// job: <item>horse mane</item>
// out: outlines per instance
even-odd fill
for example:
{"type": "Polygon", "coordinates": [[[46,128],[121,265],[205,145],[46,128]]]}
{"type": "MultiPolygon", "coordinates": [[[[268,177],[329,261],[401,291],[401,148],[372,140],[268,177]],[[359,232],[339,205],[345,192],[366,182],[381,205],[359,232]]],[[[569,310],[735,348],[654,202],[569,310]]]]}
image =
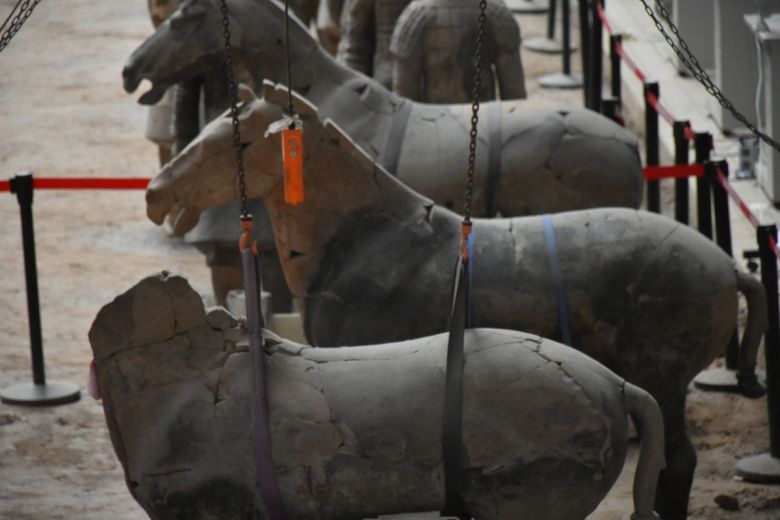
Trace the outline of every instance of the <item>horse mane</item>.
{"type": "MultiPolygon", "coordinates": [[[[358,166],[364,169],[366,174],[374,177],[376,183],[386,190],[383,199],[388,197],[392,194],[404,199],[414,199],[429,210],[434,204],[432,200],[416,192],[404,184],[391,174],[362,148],[335,122],[329,118],[323,119],[315,105],[293,90],[293,110],[308,121],[315,120],[320,124],[333,143],[348,157],[354,160],[358,166]]],[[[262,98],[266,101],[283,109],[287,108],[289,103],[288,90],[286,86],[264,79],[262,87],[262,98]]],[[[306,132],[304,124],[304,142],[306,132]]]]}

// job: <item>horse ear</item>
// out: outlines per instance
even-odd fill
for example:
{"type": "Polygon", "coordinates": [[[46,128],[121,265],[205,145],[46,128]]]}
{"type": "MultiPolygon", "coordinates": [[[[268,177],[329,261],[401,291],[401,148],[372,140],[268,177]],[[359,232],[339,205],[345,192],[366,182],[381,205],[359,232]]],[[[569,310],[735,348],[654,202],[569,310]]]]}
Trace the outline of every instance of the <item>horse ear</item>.
{"type": "MultiPolygon", "coordinates": [[[[289,103],[288,88],[280,84],[276,84],[264,79],[262,87],[262,93],[265,100],[282,108],[287,109],[289,103]]],[[[293,108],[295,112],[301,116],[316,116],[318,111],[316,107],[293,90],[293,108]]]]}
{"type": "Polygon", "coordinates": [[[249,104],[257,99],[256,95],[252,89],[247,85],[241,82],[238,86],[238,96],[241,101],[245,104],[249,104]]]}
{"type": "Polygon", "coordinates": [[[342,151],[355,160],[362,166],[370,170],[375,168],[382,169],[382,167],[377,163],[361,148],[331,119],[326,119],[322,124],[327,134],[342,151]]]}

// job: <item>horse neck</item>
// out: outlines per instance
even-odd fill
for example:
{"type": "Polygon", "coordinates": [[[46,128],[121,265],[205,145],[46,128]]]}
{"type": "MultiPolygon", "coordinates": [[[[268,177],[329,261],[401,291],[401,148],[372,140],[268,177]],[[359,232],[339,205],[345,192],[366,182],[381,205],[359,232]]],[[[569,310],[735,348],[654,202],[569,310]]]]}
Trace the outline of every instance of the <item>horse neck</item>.
{"type": "Polygon", "coordinates": [[[266,205],[276,239],[277,250],[292,294],[297,297],[304,297],[321,268],[321,261],[328,245],[339,238],[340,231],[359,227],[361,218],[374,211],[392,215],[399,223],[408,219],[421,220],[421,214],[427,214],[433,202],[417,194],[372,164],[365,158],[355,159],[335,145],[329,136],[319,135],[309,124],[310,132],[304,134],[304,148],[313,152],[306,154],[305,175],[305,198],[303,204],[292,206],[284,203],[282,182],[265,198],[266,205]]]}
{"type": "MultiPolygon", "coordinates": [[[[371,110],[363,105],[361,97],[350,88],[342,88],[349,83],[359,84],[371,82],[372,103],[391,106],[399,104],[400,99],[384,87],[354,70],[338,62],[319,45],[302,25],[291,18],[289,39],[292,70],[291,78],[292,88],[317,106],[323,116],[334,118],[343,128],[350,129],[350,121],[374,120],[374,132],[381,126],[376,119],[385,117],[387,110],[371,110]]],[[[262,76],[254,79],[260,83],[264,80],[289,85],[288,70],[283,45],[269,49],[268,41],[286,40],[283,30],[273,38],[258,31],[248,31],[242,35],[242,53],[251,71],[259,71],[262,76]]],[[[283,28],[283,13],[274,9],[269,14],[282,16],[281,21],[275,19],[260,25],[266,30],[273,31],[275,27],[283,28]]]]}

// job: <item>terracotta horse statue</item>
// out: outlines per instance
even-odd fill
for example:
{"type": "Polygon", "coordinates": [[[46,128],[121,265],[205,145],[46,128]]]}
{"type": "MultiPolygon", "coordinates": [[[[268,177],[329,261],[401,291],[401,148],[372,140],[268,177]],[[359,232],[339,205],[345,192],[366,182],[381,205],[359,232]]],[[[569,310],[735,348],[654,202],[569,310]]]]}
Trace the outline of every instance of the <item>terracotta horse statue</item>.
{"type": "MultiPolygon", "coordinates": [[[[183,278],[165,273],[144,279],[101,309],[89,332],[108,428],[132,495],[154,520],[264,520],[262,496],[256,490],[250,409],[253,380],[245,330],[221,307],[206,311],[199,296],[183,278]]],[[[476,520],[583,520],[606,495],[623,467],[627,442],[627,414],[637,423],[642,443],[635,473],[633,520],[651,520],[657,476],[664,463],[662,414],[652,397],[579,352],[540,337],[508,330],[472,329],[465,332],[462,498],[476,520]]],[[[336,520],[374,518],[378,515],[439,510],[445,502],[441,432],[447,334],[441,334],[398,343],[345,348],[319,349],[296,344],[266,332],[263,359],[269,417],[271,458],[288,519],[295,520],[336,520]]]]}
{"type": "MultiPolygon", "coordinates": [[[[639,207],[643,188],[642,171],[636,140],[629,132],[597,113],[581,108],[535,109],[532,101],[491,102],[483,105],[480,120],[474,204],[475,211],[486,216],[514,216],[606,206],[639,207]]],[[[290,51],[292,58],[292,88],[317,106],[321,115],[336,122],[360,147],[406,184],[446,207],[463,207],[463,180],[452,172],[465,171],[471,105],[428,105],[399,98],[373,80],[336,62],[315,40],[296,18],[290,19],[290,51]]],[[[123,72],[125,89],[134,92],[143,78],[152,81],[153,87],[139,98],[141,103],[155,103],[169,86],[223,66],[224,42],[218,0],[190,0],[129,57],[123,72]]],[[[284,12],[276,1],[228,0],[234,60],[240,69],[253,72],[257,89],[263,79],[287,82],[287,69],[284,58],[284,12]]]]}
{"type": "MultiPolygon", "coordinates": [[[[598,360],[630,382],[649,391],[664,412],[668,466],[661,476],[657,508],[663,519],[684,519],[695,463],[695,452],[686,434],[684,415],[687,384],[722,352],[735,329],[739,291],[748,299],[748,320],[740,351],[742,391],[756,397],[764,390],[756,383],[754,369],[758,345],[766,325],[766,302],[761,283],[736,269],[733,260],[697,231],[657,214],[618,208],[566,212],[550,216],[475,220],[472,260],[473,326],[522,330],[554,339],[569,338],[572,346],[598,360]]],[[[302,311],[306,336],[312,345],[331,346],[388,342],[446,331],[453,266],[459,245],[461,217],[409,189],[388,173],[331,121],[319,122],[315,108],[297,96],[296,108],[304,117],[305,202],[297,206],[284,205],[279,137],[262,137],[268,125],[282,116],[282,108],[266,99],[249,100],[241,109],[241,131],[244,139],[248,196],[264,198],[287,282],[302,311]]],[[[173,207],[182,208],[192,222],[201,209],[237,198],[230,119],[223,117],[213,122],[153,180],[147,194],[147,215],[158,224],[173,207]]],[[[266,98],[274,98],[273,87],[267,87],[266,98]]]]}

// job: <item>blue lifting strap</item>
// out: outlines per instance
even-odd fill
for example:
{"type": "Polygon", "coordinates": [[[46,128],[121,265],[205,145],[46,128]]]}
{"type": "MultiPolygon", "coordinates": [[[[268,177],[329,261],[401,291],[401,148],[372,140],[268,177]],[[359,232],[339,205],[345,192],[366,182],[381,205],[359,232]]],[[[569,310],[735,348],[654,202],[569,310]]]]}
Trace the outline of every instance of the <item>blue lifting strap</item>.
{"type": "Polygon", "coordinates": [[[572,340],[567,300],[560,268],[559,257],[552,220],[549,215],[543,215],[543,222],[545,235],[555,289],[559,318],[559,324],[562,342],[568,346],[572,346],[572,340]]]}

